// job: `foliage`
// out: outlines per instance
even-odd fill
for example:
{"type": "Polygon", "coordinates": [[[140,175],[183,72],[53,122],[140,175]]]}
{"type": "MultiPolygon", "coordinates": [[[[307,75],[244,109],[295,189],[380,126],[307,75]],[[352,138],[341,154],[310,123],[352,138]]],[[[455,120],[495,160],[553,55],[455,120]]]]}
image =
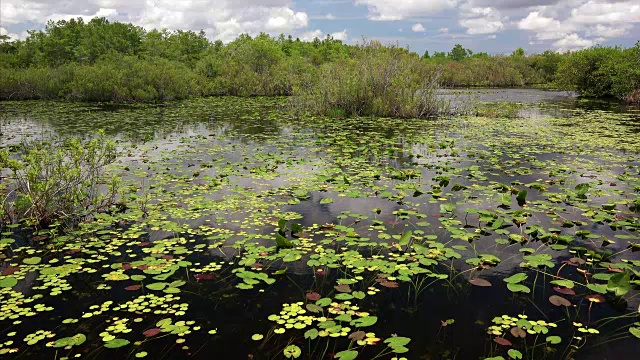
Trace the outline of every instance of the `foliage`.
{"type": "Polygon", "coordinates": [[[245,34],[225,46],[220,41],[210,42],[203,32],[156,30],[147,31],[132,25],[95,18],[86,23],[79,18],[66,21],[49,22],[43,31],[30,31],[27,40],[10,42],[3,38],[0,44],[0,100],[41,99],[63,99],[83,101],[144,102],[164,101],[206,95],[265,96],[292,95],[294,88],[314,77],[317,67],[325,63],[349,57],[353,48],[329,36],[322,40],[316,38],[310,43],[282,35],[276,39],[263,33],[254,38],[245,34]]]}
{"type": "Polygon", "coordinates": [[[563,54],[551,51],[546,51],[540,54],[526,55],[522,48],[516,49],[510,56],[498,55],[492,56],[482,53],[474,53],[458,44],[446,55],[439,53],[435,56],[423,56],[424,60],[432,66],[443,68],[442,84],[451,87],[485,86],[498,87],[523,86],[541,84],[568,90],[575,90],[581,95],[589,97],[601,97],[612,96],[632,102],[639,102],[637,92],[640,87],[640,42],[634,47],[626,49],[618,47],[597,47],[563,54]]]}
{"type": "Polygon", "coordinates": [[[373,115],[406,118],[420,118],[432,116],[443,111],[444,103],[435,96],[439,74],[425,66],[418,56],[398,47],[386,47],[372,40],[361,45],[353,59],[347,59],[326,64],[319,69],[319,77],[322,81],[310,82],[299,88],[297,94],[299,98],[294,99],[295,105],[301,109],[320,114],[344,113],[348,115],[359,116],[373,115]]]}
{"type": "MultiPolygon", "coordinates": [[[[43,229],[35,234],[19,224],[1,225],[0,322],[4,337],[0,353],[23,357],[90,355],[97,358],[120,356],[186,358],[190,349],[238,358],[257,353],[261,358],[352,359],[384,359],[424,353],[424,337],[439,342],[439,347],[463,359],[509,356],[515,359],[581,358],[595,351],[605,353],[613,341],[623,350],[635,348],[640,332],[636,308],[625,305],[638,297],[640,262],[637,258],[639,220],[632,204],[638,204],[640,140],[630,114],[573,109],[567,117],[492,118],[465,116],[448,119],[353,118],[336,121],[323,117],[293,115],[282,110],[287,99],[227,98],[197,99],[164,106],[135,106],[100,112],[95,105],[41,102],[3,103],[3,114],[9,114],[2,145],[12,146],[28,136],[85,132],[87,124],[111,129],[115,139],[132,129],[156,135],[150,143],[121,141],[122,163],[110,166],[123,180],[122,211],[100,212],[60,236],[43,229]],[[23,125],[25,117],[34,123],[29,133],[14,131],[23,125]],[[291,243],[278,248],[277,233],[291,243]],[[144,209],[136,202],[144,195],[148,198],[144,209]]],[[[13,186],[14,180],[2,181],[2,191],[13,186]]]]}
{"type": "Polygon", "coordinates": [[[564,57],[559,66],[557,77],[558,84],[564,88],[578,91],[582,96],[595,97],[613,96],[623,99],[629,95],[632,101],[634,91],[640,88],[640,41],[634,47],[626,49],[618,47],[595,47],[571,53],[564,57]]]}
{"type": "Polygon", "coordinates": [[[35,142],[22,145],[19,159],[13,158],[6,149],[0,153],[0,167],[7,168],[12,172],[13,187],[3,202],[4,214],[14,221],[25,219],[30,223],[36,225],[48,225],[58,220],[75,222],[93,213],[104,210],[114,202],[118,190],[119,182],[117,177],[112,177],[106,184],[102,178],[104,168],[115,160],[116,151],[114,142],[106,139],[104,133],[88,141],[83,142],[76,138],[64,139],[61,143],[49,142],[35,142]]]}
{"type": "Polygon", "coordinates": [[[330,36],[304,41],[283,35],[272,37],[263,33],[255,37],[244,34],[228,44],[208,41],[205,32],[157,30],[146,30],[138,26],[96,18],[86,21],[80,18],[49,22],[43,31],[29,31],[26,40],[10,41],[7,36],[0,37],[0,100],[39,99],[63,99],[81,101],[152,102],[211,95],[260,96],[285,96],[304,93],[328,76],[333,85],[320,85],[329,88],[337,84],[350,84],[342,92],[355,103],[342,105],[352,109],[326,108],[321,113],[371,113],[391,115],[414,116],[433,111],[429,95],[423,96],[407,89],[418,89],[418,75],[426,75],[421,86],[467,87],[471,86],[516,87],[542,84],[576,91],[585,96],[612,96],[638,103],[640,82],[640,44],[628,49],[600,47],[564,54],[551,51],[527,55],[521,47],[509,55],[489,55],[485,52],[474,52],[457,43],[449,52],[424,52],[423,56],[392,46],[378,45],[375,51],[369,41],[357,46],[346,45],[330,36]],[[406,81],[406,88],[400,91],[397,87],[381,96],[375,95],[381,102],[374,105],[353,92],[364,87],[364,80],[358,78],[358,73],[348,74],[361,69],[377,75],[377,85],[370,84],[369,89],[383,84],[382,76],[392,70],[395,83],[406,81]],[[378,59],[372,60],[367,50],[404,67],[398,70],[378,59]],[[391,106],[393,101],[406,94],[397,106],[391,106]],[[417,76],[405,76],[410,67],[417,76]]]}

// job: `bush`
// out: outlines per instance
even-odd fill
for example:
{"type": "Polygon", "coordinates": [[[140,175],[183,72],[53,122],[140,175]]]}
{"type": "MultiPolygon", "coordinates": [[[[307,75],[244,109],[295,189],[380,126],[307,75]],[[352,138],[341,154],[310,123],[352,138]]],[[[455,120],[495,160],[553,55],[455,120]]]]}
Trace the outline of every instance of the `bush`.
{"type": "Polygon", "coordinates": [[[60,98],[79,101],[128,102],[148,102],[183,99],[204,93],[204,81],[184,64],[160,58],[142,59],[132,56],[106,58],[92,65],[82,65],[73,63],[53,68],[44,68],[34,67],[23,69],[0,69],[0,99],[11,100],[38,99],[56,99],[60,98]]]}
{"type": "Polygon", "coordinates": [[[369,115],[406,118],[420,118],[432,116],[441,112],[444,107],[444,101],[437,98],[435,92],[437,87],[438,73],[430,69],[416,56],[401,48],[383,46],[378,42],[365,42],[353,59],[341,60],[323,65],[319,71],[318,80],[301,85],[297,90],[294,104],[296,108],[320,114],[343,113],[353,116],[369,115]]]}
{"type": "Polygon", "coordinates": [[[527,65],[525,58],[517,60],[513,57],[496,56],[492,57],[474,57],[466,58],[460,61],[451,61],[439,64],[443,70],[441,81],[442,86],[455,87],[483,86],[498,87],[516,87],[539,82],[540,80],[534,70],[527,65]]]}
{"type": "Polygon", "coordinates": [[[68,87],[74,76],[74,65],[67,65],[56,68],[33,67],[25,69],[16,69],[0,68],[0,100],[17,100],[40,99],[53,99],[66,97],[69,91],[68,87]]]}
{"type": "Polygon", "coordinates": [[[104,168],[115,160],[116,155],[115,144],[101,135],[89,141],[83,142],[75,138],[67,139],[59,143],[43,142],[23,144],[19,159],[15,159],[5,150],[0,153],[0,167],[7,168],[11,171],[13,182],[2,204],[5,220],[12,222],[26,220],[30,225],[45,226],[59,220],[68,225],[74,224],[93,213],[104,210],[114,203],[119,185],[119,178],[114,176],[105,184],[102,179],[104,168]]]}
{"type": "Polygon", "coordinates": [[[247,36],[241,36],[224,48],[211,50],[196,66],[197,73],[207,79],[206,93],[220,95],[247,96],[285,96],[292,95],[294,89],[302,80],[315,70],[310,61],[298,55],[286,55],[278,41],[263,34],[253,39],[247,36]]]}
{"type": "Polygon", "coordinates": [[[565,57],[558,68],[557,79],[558,85],[565,89],[576,90],[583,96],[592,97],[601,97],[612,96],[622,99],[629,98],[633,99],[634,90],[640,88],[640,42],[635,47],[627,49],[616,47],[596,47],[575,52],[565,57]]]}

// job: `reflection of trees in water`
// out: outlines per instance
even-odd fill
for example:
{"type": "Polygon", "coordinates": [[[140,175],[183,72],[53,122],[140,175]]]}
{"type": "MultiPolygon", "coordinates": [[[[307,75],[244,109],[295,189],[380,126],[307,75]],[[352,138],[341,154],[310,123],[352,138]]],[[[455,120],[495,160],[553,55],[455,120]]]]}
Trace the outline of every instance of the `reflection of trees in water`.
{"type": "MultiPolygon", "coordinates": [[[[58,135],[83,137],[91,134],[97,129],[104,129],[108,135],[135,143],[166,137],[171,135],[200,134],[205,130],[212,132],[228,132],[242,141],[253,142],[263,137],[269,137],[280,133],[278,121],[268,115],[272,108],[267,106],[227,106],[231,100],[206,99],[193,102],[180,102],[157,105],[136,105],[126,106],[71,104],[44,102],[14,103],[4,104],[4,111],[1,119],[2,133],[17,133],[25,136],[29,133],[51,133],[58,135]]],[[[248,100],[236,100],[240,103],[248,100]]]]}

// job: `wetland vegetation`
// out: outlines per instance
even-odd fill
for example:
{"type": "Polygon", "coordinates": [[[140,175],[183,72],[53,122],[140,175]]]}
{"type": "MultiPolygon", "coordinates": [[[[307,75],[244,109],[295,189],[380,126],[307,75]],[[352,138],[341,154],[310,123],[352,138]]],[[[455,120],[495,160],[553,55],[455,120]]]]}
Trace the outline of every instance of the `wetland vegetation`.
{"type": "Polygon", "coordinates": [[[202,33],[150,30],[97,18],[85,23],[80,20],[53,22],[24,41],[0,43],[0,146],[0,357],[14,359],[183,359],[480,359],[630,359],[640,342],[640,112],[630,104],[638,93],[640,45],[628,49],[599,47],[566,54],[525,54],[520,49],[508,56],[474,54],[458,45],[451,52],[420,56],[405,49],[369,41],[355,47],[331,38],[306,42],[284,37],[242,36],[228,44],[210,43],[202,33]],[[442,90],[441,86],[517,86],[543,84],[577,91],[585,97],[540,90],[442,90]],[[459,95],[474,101],[473,109],[460,110],[459,95]]]}
{"type": "Polygon", "coordinates": [[[2,103],[0,131],[4,156],[1,188],[4,212],[0,233],[0,353],[7,358],[156,358],[220,358],[381,359],[576,359],[629,358],[640,342],[640,256],[640,144],[638,111],[598,110],[603,104],[572,98],[527,103],[504,111],[504,105],[485,103],[483,115],[413,120],[372,117],[335,118],[291,113],[286,98],[214,97],[157,105],[108,106],[38,101],[2,103]],[[29,191],[51,192],[66,181],[77,186],[53,203],[62,205],[43,222],[31,208],[29,191]],[[73,169],[95,169],[64,174],[64,162],[75,161],[73,169]],[[94,198],[96,185],[116,196],[94,198]],[[105,130],[97,136],[90,135],[97,127],[105,130]]]}
{"type": "Polygon", "coordinates": [[[340,113],[364,115],[373,112],[380,116],[414,116],[428,114],[441,107],[431,91],[434,86],[457,87],[481,86],[502,87],[539,86],[578,91],[581,95],[591,97],[615,97],[632,102],[640,102],[640,44],[627,49],[616,47],[599,47],[563,54],[551,51],[528,55],[520,48],[508,56],[474,52],[457,44],[451,51],[419,54],[397,46],[386,46],[364,40],[361,45],[348,45],[330,37],[305,41],[282,35],[276,38],[263,34],[253,38],[244,34],[228,44],[209,41],[203,32],[151,30],[98,18],[85,22],[80,18],[49,23],[44,31],[30,31],[26,40],[10,41],[7,36],[0,37],[0,100],[41,99],[62,99],[87,102],[158,102],[205,96],[296,96],[302,99],[294,103],[307,105],[302,110],[326,115],[340,113]]]}

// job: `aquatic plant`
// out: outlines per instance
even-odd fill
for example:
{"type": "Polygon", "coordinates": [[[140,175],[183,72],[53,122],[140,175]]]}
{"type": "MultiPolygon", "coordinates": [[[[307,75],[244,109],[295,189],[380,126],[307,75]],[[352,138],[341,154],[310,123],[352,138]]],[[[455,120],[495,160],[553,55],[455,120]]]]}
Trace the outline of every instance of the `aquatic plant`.
{"type": "Polygon", "coordinates": [[[425,118],[445,112],[447,107],[446,101],[437,97],[435,91],[438,86],[438,72],[428,70],[419,59],[412,56],[404,49],[396,47],[386,47],[376,41],[365,41],[359,48],[356,56],[352,59],[343,60],[324,65],[319,71],[319,76],[322,80],[297,89],[292,106],[300,112],[309,112],[324,115],[340,111],[352,116],[366,116],[370,115],[405,118],[425,118]]]}
{"type": "MultiPolygon", "coordinates": [[[[8,104],[3,113],[15,137],[2,135],[6,150],[18,150],[23,137],[42,136],[38,126],[25,126],[13,117],[38,119],[42,127],[61,133],[85,132],[87,124],[103,125],[120,139],[117,161],[106,167],[103,177],[118,176],[121,181],[117,211],[99,211],[86,216],[65,231],[50,227],[35,229],[24,223],[0,223],[0,353],[11,356],[82,357],[92,359],[112,357],[152,358],[160,356],[201,358],[214,351],[224,357],[377,359],[410,357],[424,353],[463,357],[559,358],[586,356],[607,350],[607,344],[632,348],[638,340],[637,300],[640,263],[637,208],[640,140],[635,136],[634,115],[573,109],[567,117],[520,118],[463,116],[450,119],[404,119],[295,117],[280,108],[288,100],[217,98],[194,100],[161,108],[133,106],[111,112],[76,104],[8,104]],[[56,121],[71,112],[71,120],[56,121]]],[[[0,191],[7,193],[15,182],[2,180],[0,191]]]]}
{"type": "Polygon", "coordinates": [[[11,170],[14,187],[3,200],[4,215],[13,221],[26,220],[32,224],[45,227],[57,220],[74,223],[99,211],[103,211],[113,204],[119,189],[119,179],[115,176],[103,181],[102,175],[106,166],[114,162],[116,158],[116,150],[114,142],[106,138],[104,133],[99,133],[97,137],[84,142],[76,138],[67,138],[59,142],[55,140],[43,142],[26,143],[22,145],[16,158],[5,150],[0,153],[0,166],[11,170]]]}

